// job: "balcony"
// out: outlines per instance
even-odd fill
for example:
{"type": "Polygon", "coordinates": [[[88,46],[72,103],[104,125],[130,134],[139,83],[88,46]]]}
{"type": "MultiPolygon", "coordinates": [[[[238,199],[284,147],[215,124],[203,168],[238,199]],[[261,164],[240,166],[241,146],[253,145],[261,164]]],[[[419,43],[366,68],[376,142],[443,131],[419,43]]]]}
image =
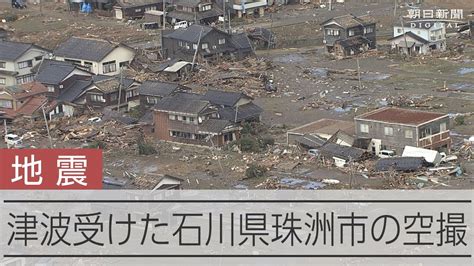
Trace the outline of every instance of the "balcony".
{"type": "Polygon", "coordinates": [[[235,10],[244,11],[244,10],[254,8],[267,6],[267,1],[265,0],[256,1],[248,0],[236,0],[238,1],[234,1],[233,9],[235,10]],[[244,4],[241,3],[244,2],[244,4]]]}
{"type": "Polygon", "coordinates": [[[425,137],[418,140],[418,147],[424,147],[422,148],[428,147],[437,146],[437,144],[445,141],[450,140],[449,131],[445,131],[425,137]]]}

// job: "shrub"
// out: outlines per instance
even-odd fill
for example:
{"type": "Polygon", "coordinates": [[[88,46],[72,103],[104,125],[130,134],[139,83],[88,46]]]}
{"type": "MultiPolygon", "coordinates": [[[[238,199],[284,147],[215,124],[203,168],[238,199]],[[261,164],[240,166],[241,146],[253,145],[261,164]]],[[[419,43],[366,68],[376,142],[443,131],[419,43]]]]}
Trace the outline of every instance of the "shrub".
{"type": "Polygon", "coordinates": [[[464,116],[458,116],[454,119],[457,126],[458,125],[463,125],[465,124],[465,120],[464,116]]]}
{"type": "Polygon", "coordinates": [[[156,154],[157,152],[153,145],[146,143],[143,137],[142,137],[137,140],[137,142],[139,155],[147,155],[156,154]]]}
{"type": "Polygon", "coordinates": [[[273,146],[275,143],[275,141],[273,137],[269,136],[264,136],[259,139],[260,146],[261,148],[265,148],[269,146],[273,146]]]}
{"type": "Polygon", "coordinates": [[[267,171],[265,167],[256,164],[252,164],[246,169],[246,173],[245,173],[247,178],[254,178],[263,177],[267,171]]]}
{"type": "Polygon", "coordinates": [[[240,148],[242,152],[258,152],[260,149],[259,144],[256,139],[249,136],[243,136],[240,140],[240,148]]]}

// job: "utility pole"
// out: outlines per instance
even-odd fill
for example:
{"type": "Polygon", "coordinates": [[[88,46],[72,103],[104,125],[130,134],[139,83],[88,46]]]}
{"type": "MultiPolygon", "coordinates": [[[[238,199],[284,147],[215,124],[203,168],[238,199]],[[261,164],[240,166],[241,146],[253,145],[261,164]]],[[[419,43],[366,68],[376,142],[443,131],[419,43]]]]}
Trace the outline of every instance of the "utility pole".
{"type": "Polygon", "coordinates": [[[332,0],[329,0],[328,10],[331,11],[332,9],[332,0]]]}
{"type": "Polygon", "coordinates": [[[398,0],[394,0],[394,17],[396,17],[398,2],[398,0]]]}
{"type": "Polygon", "coordinates": [[[363,89],[362,88],[361,79],[360,66],[359,61],[359,57],[356,58],[357,64],[358,78],[359,90],[363,89]]]}
{"type": "Polygon", "coordinates": [[[407,50],[407,56],[410,56],[409,49],[406,36],[405,31],[405,29],[403,19],[401,15],[400,17],[400,21],[402,29],[402,33],[404,37],[405,46],[407,50]]]}
{"type": "Polygon", "coordinates": [[[122,67],[120,67],[120,79],[118,95],[117,112],[120,112],[120,106],[121,96],[122,84],[123,80],[122,67]]]}
{"type": "Polygon", "coordinates": [[[231,19],[230,10],[228,10],[228,33],[231,34],[231,19]]]}
{"type": "Polygon", "coordinates": [[[226,0],[222,0],[223,2],[223,20],[224,18],[223,25],[223,29],[225,33],[226,29],[226,0]]]}
{"type": "Polygon", "coordinates": [[[193,58],[192,64],[192,68],[191,70],[195,69],[194,68],[195,63],[197,54],[200,46],[200,43],[203,30],[204,29],[202,25],[201,28],[201,30],[199,36],[197,45],[193,58]]]}
{"type": "Polygon", "coordinates": [[[166,24],[166,1],[168,0],[163,0],[163,24],[162,29],[165,30],[166,24]]]}
{"type": "Polygon", "coordinates": [[[46,126],[48,136],[50,144],[50,148],[53,148],[52,138],[51,138],[48,122],[44,108],[44,107],[44,106],[46,103],[41,106],[43,114],[44,119],[46,126]]]}
{"type": "Polygon", "coordinates": [[[350,175],[349,188],[352,189],[353,177],[354,173],[353,175],[353,161],[351,157],[349,157],[350,173],[350,175]]]}

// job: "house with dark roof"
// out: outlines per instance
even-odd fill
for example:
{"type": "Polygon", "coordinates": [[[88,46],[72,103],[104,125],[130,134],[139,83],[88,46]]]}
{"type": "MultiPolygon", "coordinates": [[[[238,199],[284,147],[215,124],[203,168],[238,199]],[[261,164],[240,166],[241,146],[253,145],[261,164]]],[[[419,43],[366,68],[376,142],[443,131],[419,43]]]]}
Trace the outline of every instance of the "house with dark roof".
{"type": "Polygon", "coordinates": [[[0,111],[4,113],[4,116],[10,120],[14,119],[21,116],[25,116],[30,118],[34,117],[33,113],[37,111],[40,106],[48,102],[46,95],[48,94],[48,90],[45,86],[40,83],[35,82],[18,85],[14,85],[6,87],[0,88],[0,111]]]}
{"type": "Polygon", "coordinates": [[[401,154],[405,146],[410,146],[449,152],[451,145],[451,140],[449,132],[450,122],[448,114],[439,113],[416,110],[388,107],[375,110],[361,115],[354,118],[356,126],[356,134],[358,138],[364,139],[371,139],[369,146],[369,150],[378,155],[381,150],[392,150],[399,154],[401,154]]]}
{"type": "Polygon", "coordinates": [[[70,62],[53,60],[45,59],[38,65],[34,71],[36,73],[35,77],[35,81],[39,82],[46,86],[47,86],[48,90],[53,97],[59,96],[64,88],[64,82],[68,79],[73,76],[79,76],[90,77],[94,74],[70,62]]]}
{"type": "Polygon", "coordinates": [[[212,27],[194,24],[185,29],[180,29],[174,30],[168,33],[164,33],[162,37],[163,52],[165,57],[172,58],[180,58],[192,62],[195,56],[196,61],[213,61],[225,58],[233,58],[239,60],[251,55],[253,55],[253,49],[250,41],[246,34],[231,34],[212,27]]]}
{"type": "MultiPolygon", "coordinates": [[[[116,19],[139,19],[144,16],[146,11],[159,10],[163,10],[163,0],[117,0],[114,6],[114,14],[116,19]]],[[[167,0],[168,5],[171,1],[167,0]]]]}
{"type": "Polygon", "coordinates": [[[226,119],[235,123],[248,122],[257,122],[261,120],[261,114],[263,113],[263,109],[251,101],[254,99],[240,92],[230,92],[215,90],[209,90],[203,95],[202,99],[206,100],[215,105],[219,107],[218,111],[219,115],[222,119],[226,119]]]}
{"type": "Polygon", "coordinates": [[[95,109],[125,110],[129,110],[129,109],[139,105],[138,86],[141,84],[132,79],[115,76],[112,77],[108,76],[99,75],[97,76],[92,76],[92,81],[74,101],[77,104],[89,106],[95,109]]]}
{"type": "Polygon", "coordinates": [[[202,99],[202,95],[190,93],[177,93],[170,96],[162,98],[154,107],[154,133],[157,139],[168,141],[190,144],[214,147],[220,147],[232,141],[240,139],[240,126],[228,120],[219,118],[218,107],[206,100],[202,99]]]}
{"type": "Polygon", "coordinates": [[[437,51],[446,51],[446,31],[445,24],[441,22],[428,22],[406,22],[403,26],[401,25],[394,26],[394,30],[393,37],[388,40],[391,42],[391,48],[399,53],[410,54],[408,55],[427,54],[437,51]]]}
{"type": "Polygon", "coordinates": [[[366,15],[357,17],[351,14],[332,18],[321,23],[323,29],[324,37],[323,41],[329,53],[333,53],[339,56],[351,56],[363,52],[367,50],[376,48],[376,23],[373,17],[366,15]]]}
{"type": "Polygon", "coordinates": [[[32,69],[43,60],[44,57],[47,57],[50,52],[43,48],[33,44],[7,41],[0,41],[0,86],[8,86],[32,82],[34,78],[34,73],[32,73],[32,69]]]}
{"type": "Polygon", "coordinates": [[[423,167],[427,166],[427,164],[423,157],[393,157],[391,158],[382,158],[378,160],[375,166],[376,171],[384,172],[387,171],[397,171],[407,172],[420,171],[423,167]]]}
{"type": "Polygon", "coordinates": [[[76,37],[72,37],[59,45],[54,51],[54,56],[56,60],[69,62],[81,66],[87,70],[97,75],[106,75],[111,76],[120,74],[121,69],[126,68],[131,63],[135,56],[135,50],[123,44],[110,42],[105,40],[85,38],[76,37]]]}
{"type": "Polygon", "coordinates": [[[166,82],[158,81],[149,81],[145,81],[138,87],[138,91],[140,99],[140,105],[146,107],[153,107],[161,98],[167,97],[179,92],[185,92],[190,90],[190,88],[184,86],[177,83],[166,82]]]}
{"type": "Polygon", "coordinates": [[[185,80],[192,71],[192,62],[184,61],[178,58],[174,58],[161,63],[157,67],[153,67],[152,71],[164,76],[168,81],[174,81],[185,80]]]}
{"type": "Polygon", "coordinates": [[[342,167],[351,162],[359,162],[370,158],[371,157],[370,153],[365,150],[349,146],[345,146],[336,144],[331,142],[327,142],[319,149],[321,156],[329,160],[333,160],[334,164],[338,167],[342,167]]]}
{"type": "Polygon", "coordinates": [[[218,21],[219,17],[224,15],[222,10],[210,0],[176,0],[174,3],[175,7],[174,10],[169,12],[166,16],[170,23],[174,24],[181,21],[186,21],[191,23],[204,24],[209,24],[214,23],[218,21]]]}

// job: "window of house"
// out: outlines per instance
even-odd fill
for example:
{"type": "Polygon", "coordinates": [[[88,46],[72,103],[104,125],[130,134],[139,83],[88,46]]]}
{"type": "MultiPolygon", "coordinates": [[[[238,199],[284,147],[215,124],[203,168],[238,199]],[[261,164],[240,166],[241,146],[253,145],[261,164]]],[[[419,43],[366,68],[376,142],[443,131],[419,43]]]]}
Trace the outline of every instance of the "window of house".
{"type": "Polygon", "coordinates": [[[158,98],[156,97],[147,96],[146,99],[147,103],[150,104],[156,104],[158,102],[158,98]]]}
{"type": "Polygon", "coordinates": [[[339,36],[340,33],[338,29],[327,29],[326,32],[327,35],[332,36],[339,36]]]}
{"type": "Polygon", "coordinates": [[[54,92],[55,90],[54,86],[47,86],[48,92],[54,92]]]}
{"type": "Polygon", "coordinates": [[[5,67],[6,69],[6,62],[0,62],[0,68],[4,69],[5,67]]]}
{"type": "Polygon", "coordinates": [[[360,129],[361,133],[369,133],[369,125],[367,124],[360,124],[360,129]]]}
{"type": "Polygon", "coordinates": [[[208,44],[207,43],[203,43],[201,46],[202,49],[208,49],[208,44]]]}
{"type": "Polygon", "coordinates": [[[137,90],[130,90],[126,92],[126,97],[127,99],[137,96],[138,94],[137,90]]]}
{"type": "Polygon", "coordinates": [[[384,135],[389,136],[393,136],[393,128],[391,127],[384,127],[384,135]]]}
{"type": "Polygon", "coordinates": [[[34,78],[34,75],[32,74],[27,74],[29,75],[25,75],[17,77],[16,80],[17,84],[22,84],[32,82],[34,78]]]}
{"type": "Polygon", "coordinates": [[[182,116],[181,119],[181,120],[186,121],[186,116],[182,116]]]}
{"type": "Polygon", "coordinates": [[[197,44],[193,44],[193,49],[196,50],[197,50],[198,46],[197,44]]]}
{"type": "Polygon", "coordinates": [[[64,59],[64,61],[72,63],[77,65],[81,65],[81,61],[70,59],[64,59]]]}
{"type": "Polygon", "coordinates": [[[109,61],[111,62],[107,62],[103,63],[103,73],[108,73],[115,72],[116,70],[116,61],[109,61]]]}
{"type": "Polygon", "coordinates": [[[11,100],[8,100],[0,99],[0,107],[5,108],[13,109],[11,108],[13,108],[13,104],[11,100]]]}
{"type": "Polygon", "coordinates": [[[183,46],[183,42],[182,41],[178,41],[178,46],[181,47],[183,46]]]}
{"type": "Polygon", "coordinates": [[[432,133],[431,128],[426,128],[422,130],[421,131],[421,138],[424,138],[432,135],[432,133]]]}
{"type": "Polygon", "coordinates": [[[447,130],[447,126],[446,122],[444,122],[440,124],[440,132],[443,132],[447,130]]]}
{"type": "Polygon", "coordinates": [[[218,40],[219,45],[225,44],[225,38],[223,38],[221,39],[218,40]]]}
{"type": "Polygon", "coordinates": [[[195,120],[194,119],[194,117],[189,117],[189,120],[192,124],[195,120]]]}
{"type": "Polygon", "coordinates": [[[372,33],[373,31],[373,27],[369,26],[370,27],[365,27],[364,30],[364,34],[372,33]]]}
{"type": "Polygon", "coordinates": [[[92,94],[90,96],[91,101],[96,102],[105,102],[105,100],[103,96],[104,95],[92,94]]]}
{"type": "Polygon", "coordinates": [[[92,69],[93,63],[91,62],[84,61],[84,65],[86,68],[86,69],[90,71],[92,69]]]}
{"type": "Polygon", "coordinates": [[[190,49],[190,47],[189,43],[185,42],[185,47],[186,49],[190,49]]]}
{"type": "Polygon", "coordinates": [[[406,130],[405,131],[405,138],[409,139],[413,138],[413,131],[408,129],[406,130]]]}
{"type": "Polygon", "coordinates": [[[400,29],[397,29],[397,33],[402,33],[402,29],[398,28],[400,29]]]}
{"type": "Polygon", "coordinates": [[[349,36],[354,36],[355,35],[355,31],[353,30],[349,30],[348,33],[349,36]]]}
{"type": "Polygon", "coordinates": [[[139,9],[135,9],[136,14],[137,13],[141,12],[141,8],[137,8],[139,9]]]}
{"type": "Polygon", "coordinates": [[[34,58],[36,61],[41,61],[43,58],[43,56],[38,56],[34,58]]]}
{"type": "Polygon", "coordinates": [[[18,63],[18,67],[21,69],[29,67],[32,67],[32,60],[26,60],[28,61],[23,61],[18,63]]]}
{"type": "Polygon", "coordinates": [[[177,119],[176,115],[174,115],[170,114],[169,116],[169,120],[176,120],[177,119]]]}
{"type": "Polygon", "coordinates": [[[6,83],[6,78],[0,78],[0,85],[5,85],[6,83]]]}

